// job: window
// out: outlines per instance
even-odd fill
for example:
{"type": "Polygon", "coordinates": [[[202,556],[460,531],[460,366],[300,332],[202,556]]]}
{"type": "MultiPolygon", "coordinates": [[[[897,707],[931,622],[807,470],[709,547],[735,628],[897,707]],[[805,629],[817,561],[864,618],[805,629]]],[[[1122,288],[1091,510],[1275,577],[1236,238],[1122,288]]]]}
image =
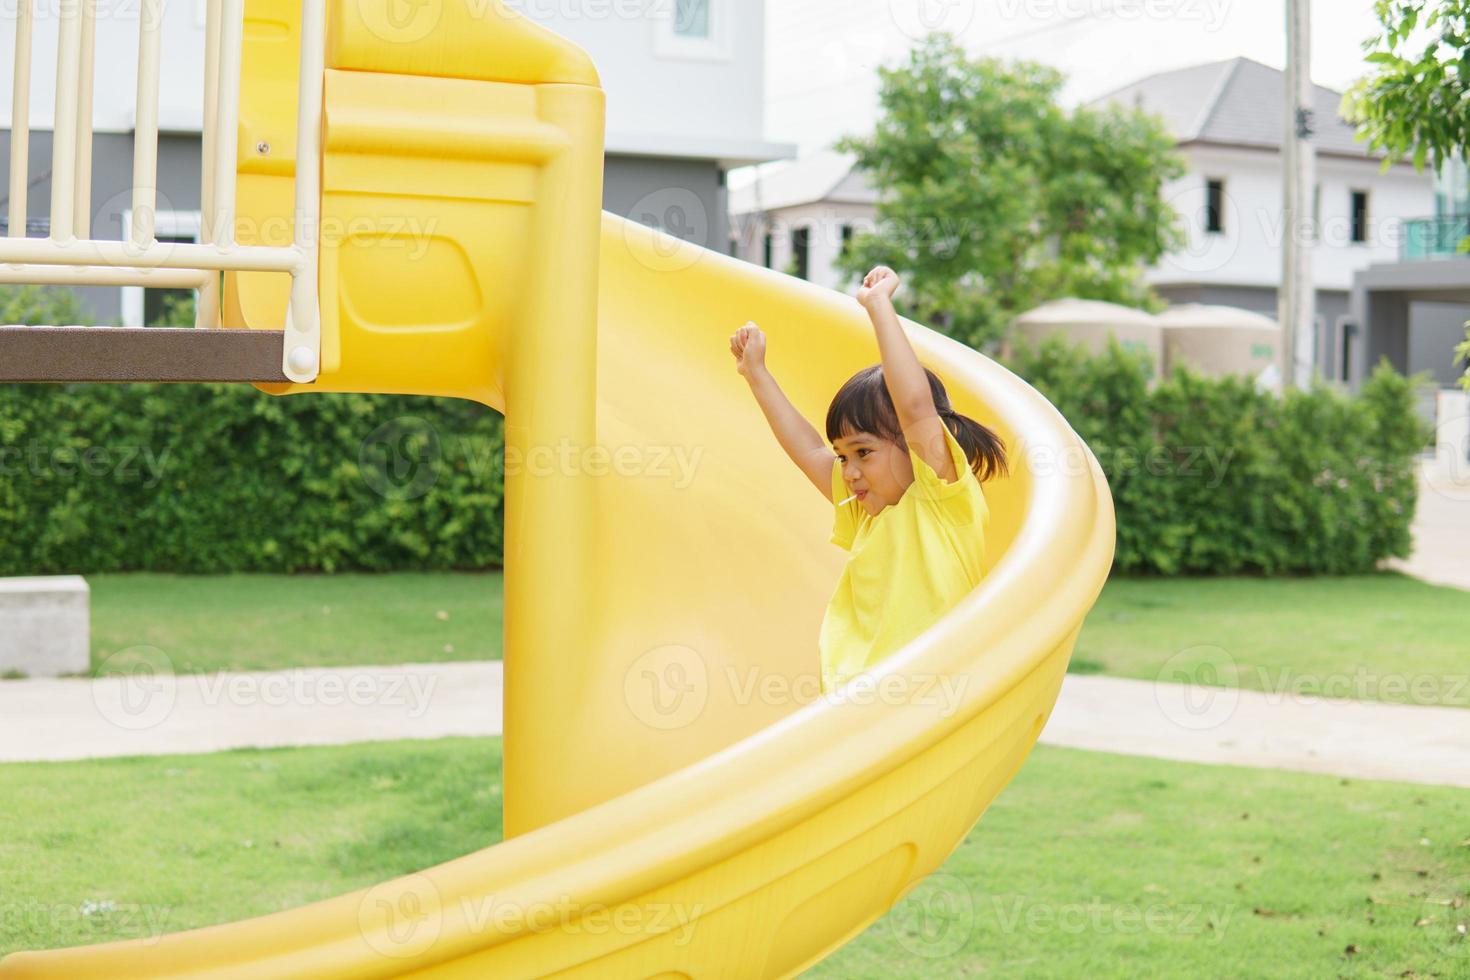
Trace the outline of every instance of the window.
{"type": "Polygon", "coordinates": [[[676,0],[673,29],[676,36],[708,39],[710,36],[710,12],[709,7],[711,0],[676,0]]]}
{"type": "Polygon", "coordinates": [[[1351,191],[1351,243],[1367,243],[1368,195],[1366,191],[1351,191]]]}
{"type": "Polygon", "coordinates": [[[1355,323],[1340,318],[1339,324],[1340,336],[1339,380],[1346,382],[1351,380],[1351,373],[1354,339],[1357,332],[1357,327],[1355,323]]]}
{"type": "Polygon", "coordinates": [[[1205,231],[1209,233],[1223,233],[1224,181],[1220,179],[1208,179],[1206,188],[1205,231]]]}
{"type": "Polygon", "coordinates": [[[841,254],[845,256],[849,252],[854,232],[853,226],[844,224],[841,228],[841,254]]]}
{"type": "MultiPolygon", "coordinates": [[[[50,217],[29,217],[25,219],[25,225],[23,237],[38,238],[46,238],[50,233],[50,217]]],[[[5,234],[9,235],[8,218],[7,214],[7,220],[4,224],[5,228],[5,234]]]]}
{"type": "Polygon", "coordinates": [[[802,227],[793,230],[791,241],[793,255],[794,273],[797,277],[805,280],[809,278],[810,228],[802,227]]]}
{"type": "MultiPolygon", "coordinates": [[[[191,301],[196,297],[194,289],[178,288],[143,288],[143,326],[174,325],[182,325],[175,323],[169,323],[173,310],[173,305],[180,302],[191,301]]],[[[171,235],[157,235],[159,243],[176,242],[194,243],[194,236],[171,235]]]]}
{"type": "Polygon", "coordinates": [[[763,246],[763,264],[765,268],[773,268],[773,263],[774,239],[772,234],[768,232],[764,235],[763,246]]]}
{"type": "Polygon", "coordinates": [[[654,50],[657,56],[666,58],[700,60],[730,60],[732,53],[732,23],[734,0],[666,0],[652,5],[655,34],[654,50]]]}
{"type": "MultiPolygon", "coordinates": [[[[134,327],[148,326],[160,323],[167,312],[170,299],[179,300],[194,297],[194,289],[148,288],[136,286],[121,287],[121,317],[123,326],[134,327]]],[[[199,211],[158,211],[155,215],[155,239],[160,242],[198,242],[201,224],[199,211]]],[[[131,209],[125,209],[121,215],[121,229],[124,238],[131,227],[131,209]]]]}
{"type": "Polygon", "coordinates": [[[1458,153],[1441,161],[1436,169],[1434,182],[1435,218],[1455,217],[1470,213],[1470,175],[1465,162],[1458,153]]]}

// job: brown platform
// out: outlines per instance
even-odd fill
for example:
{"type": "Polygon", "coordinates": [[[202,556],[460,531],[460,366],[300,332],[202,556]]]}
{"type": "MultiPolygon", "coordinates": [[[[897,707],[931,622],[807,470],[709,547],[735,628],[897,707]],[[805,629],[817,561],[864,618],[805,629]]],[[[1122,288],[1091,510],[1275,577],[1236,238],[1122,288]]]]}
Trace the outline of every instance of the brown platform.
{"type": "Polygon", "coordinates": [[[286,382],[282,367],[284,331],[232,329],[0,326],[0,382],[286,382]]]}

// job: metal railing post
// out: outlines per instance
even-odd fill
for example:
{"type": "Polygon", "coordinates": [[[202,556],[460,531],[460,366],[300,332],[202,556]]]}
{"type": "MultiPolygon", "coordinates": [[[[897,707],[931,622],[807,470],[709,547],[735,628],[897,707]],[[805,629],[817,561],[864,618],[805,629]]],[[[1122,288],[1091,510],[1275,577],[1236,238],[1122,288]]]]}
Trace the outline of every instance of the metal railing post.
{"type": "Polygon", "coordinates": [[[19,0],[14,53],[13,87],[7,232],[10,237],[26,237],[29,139],[29,100],[34,0],[19,0]]]}

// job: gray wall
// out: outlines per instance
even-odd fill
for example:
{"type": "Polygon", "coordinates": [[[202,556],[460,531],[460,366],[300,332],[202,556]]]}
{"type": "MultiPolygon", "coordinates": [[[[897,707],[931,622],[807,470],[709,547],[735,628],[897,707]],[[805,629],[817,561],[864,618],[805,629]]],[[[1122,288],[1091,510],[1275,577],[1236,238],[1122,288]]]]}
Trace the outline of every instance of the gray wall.
{"type": "Polygon", "coordinates": [[[1455,354],[1455,348],[1466,339],[1466,321],[1470,319],[1470,304],[1451,302],[1415,300],[1409,292],[1374,290],[1367,293],[1368,316],[1370,327],[1368,357],[1363,369],[1370,371],[1381,357],[1387,357],[1396,369],[1405,373],[1429,372],[1436,384],[1444,387],[1455,386],[1466,367],[1466,359],[1455,354]]]}
{"type": "MultiPolygon", "coordinates": [[[[94,134],[91,198],[91,234],[96,239],[119,240],[123,239],[122,214],[131,207],[133,138],[131,134],[101,133],[94,134]]],[[[200,146],[198,136],[163,134],[159,138],[157,211],[198,211],[200,188],[200,146]]],[[[46,219],[50,214],[52,136],[48,130],[29,134],[27,211],[29,219],[46,219]]],[[[121,293],[118,287],[81,287],[74,290],[88,307],[93,323],[119,323],[121,315],[121,293]]],[[[10,132],[0,129],[0,169],[5,173],[0,182],[0,193],[4,199],[4,214],[8,214],[10,132]]]]}
{"type": "Polygon", "coordinates": [[[715,161],[608,155],[606,160],[604,182],[604,209],[660,229],[668,233],[722,253],[728,252],[729,240],[726,192],[723,172],[715,161]]]}
{"type": "Polygon", "coordinates": [[[1466,340],[1466,322],[1470,317],[1470,307],[1463,304],[1417,301],[1409,303],[1409,324],[1407,350],[1408,372],[1429,371],[1440,386],[1454,386],[1465,371],[1466,359],[1455,354],[1455,347],[1466,340]]]}
{"type": "MultiPolygon", "coordinates": [[[[721,252],[728,251],[728,222],[724,173],[715,161],[610,155],[605,162],[603,208],[721,252]]],[[[93,238],[119,240],[123,237],[122,213],[131,206],[132,134],[98,133],[93,142],[92,229],[93,238]]],[[[158,210],[197,211],[200,203],[200,143],[198,135],[161,135],[159,149],[158,210]]],[[[51,133],[31,132],[27,215],[33,219],[44,219],[50,214],[51,133]]],[[[115,287],[83,287],[75,290],[87,306],[93,323],[119,323],[121,318],[121,291],[115,287]]],[[[0,129],[0,166],[5,170],[0,182],[0,196],[8,193],[10,132],[0,129]]]]}
{"type": "Polygon", "coordinates": [[[1465,361],[1456,357],[1453,349],[1464,340],[1464,322],[1470,318],[1470,261],[1460,257],[1434,260],[1416,260],[1372,265],[1354,274],[1353,309],[1369,335],[1363,370],[1370,370],[1380,357],[1387,357],[1398,371],[1408,373],[1427,371],[1440,386],[1454,386],[1465,368],[1465,361]]]}
{"type": "Polygon", "coordinates": [[[1202,285],[1168,285],[1155,287],[1155,292],[1173,304],[1197,303],[1238,307],[1275,318],[1277,314],[1275,289],[1202,285]]]}
{"type": "Polygon", "coordinates": [[[1406,371],[1408,364],[1408,324],[1409,302],[1404,293],[1375,291],[1368,294],[1367,310],[1368,328],[1367,357],[1361,366],[1362,376],[1366,376],[1381,359],[1386,358],[1399,371],[1406,371]]]}
{"type": "MultiPolygon", "coordinates": [[[[1276,288],[1200,285],[1155,287],[1155,291],[1172,303],[1198,303],[1233,306],[1259,313],[1276,319],[1278,315],[1276,288]]],[[[1336,323],[1337,318],[1349,314],[1350,292],[1335,290],[1318,290],[1316,296],[1316,313],[1329,325],[1336,323]]]]}

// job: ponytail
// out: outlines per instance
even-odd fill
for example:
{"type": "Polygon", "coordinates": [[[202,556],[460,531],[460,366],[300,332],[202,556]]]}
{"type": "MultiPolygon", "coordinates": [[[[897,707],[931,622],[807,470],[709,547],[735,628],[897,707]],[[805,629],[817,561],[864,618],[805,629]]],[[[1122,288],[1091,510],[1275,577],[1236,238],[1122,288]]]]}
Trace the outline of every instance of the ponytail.
{"type": "Polygon", "coordinates": [[[946,407],[938,409],[938,415],[960,445],[978,478],[983,482],[1008,473],[1004,443],[994,431],[975,420],[946,407]]]}

